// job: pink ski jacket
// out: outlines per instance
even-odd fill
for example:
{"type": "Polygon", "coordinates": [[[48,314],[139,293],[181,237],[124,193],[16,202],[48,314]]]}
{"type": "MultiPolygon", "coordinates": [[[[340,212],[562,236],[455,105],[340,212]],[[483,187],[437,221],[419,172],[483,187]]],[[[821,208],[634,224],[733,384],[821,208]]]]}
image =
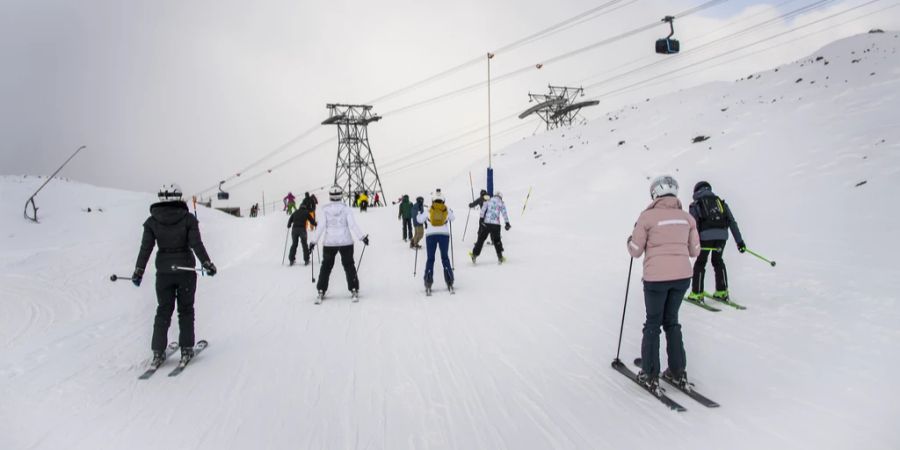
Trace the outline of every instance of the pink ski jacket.
{"type": "Polygon", "coordinates": [[[682,210],[682,204],[676,197],[664,196],[653,201],[640,215],[628,243],[628,252],[637,259],[646,253],[643,264],[643,280],[652,282],[657,281],[670,281],[691,278],[693,271],[689,257],[697,257],[700,252],[700,242],[695,219],[688,213],[682,210]]]}

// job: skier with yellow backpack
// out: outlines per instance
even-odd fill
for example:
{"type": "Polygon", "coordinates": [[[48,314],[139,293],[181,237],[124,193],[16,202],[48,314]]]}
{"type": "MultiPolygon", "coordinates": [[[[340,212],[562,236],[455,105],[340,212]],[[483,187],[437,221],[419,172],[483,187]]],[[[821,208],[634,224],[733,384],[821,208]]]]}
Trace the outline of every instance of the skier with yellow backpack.
{"type": "Polygon", "coordinates": [[[435,254],[438,248],[440,249],[442,266],[443,266],[444,279],[451,294],[454,293],[453,287],[454,279],[453,269],[451,264],[449,248],[452,235],[452,222],[455,218],[453,211],[446,206],[445,199],[438,189],[432,196],[432,203],[428,210],[420,212],[416,218],[417,223],[426,223],[430,224],[426,231],[426,249],[427,255],[424,279],[426,291],[426,295],[431,296],[434,273],[435,254]]]}

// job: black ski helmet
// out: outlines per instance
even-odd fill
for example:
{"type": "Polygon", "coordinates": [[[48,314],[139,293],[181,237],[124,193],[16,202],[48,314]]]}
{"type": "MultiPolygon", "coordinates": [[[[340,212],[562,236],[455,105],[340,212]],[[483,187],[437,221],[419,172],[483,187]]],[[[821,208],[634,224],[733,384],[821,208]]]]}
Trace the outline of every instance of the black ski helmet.
{"type": "Polygon", "coordinates": [[[695,193],[701,190],[702,189],[707,189],[711,190],[711,185],[706,181],[701,181],[695,184],[693,192],[695,193]]]}

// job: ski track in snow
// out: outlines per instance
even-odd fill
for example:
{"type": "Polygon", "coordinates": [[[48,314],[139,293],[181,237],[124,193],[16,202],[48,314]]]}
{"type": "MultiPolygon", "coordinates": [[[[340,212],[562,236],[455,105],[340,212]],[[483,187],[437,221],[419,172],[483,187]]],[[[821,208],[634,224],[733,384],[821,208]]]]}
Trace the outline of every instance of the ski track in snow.
{"type": "MultiPolygon", "coordinates": [[[[155,302],[152,265],[139,290],[126,281],[109,283],[109,274],[130,275],[151,196],[55,180],[39,197],[41,225],[21,221],[21,203],[42,181],[34,178],[0,177],[0,295],[0,449],[150,449],[299,448],[408,449],[637,448],[898,448],[896,388],[883,377],[900,369],[900,309],[895,291],[898,217],[891,207],[898,193],[897,60],[874,58],[897,45],[897,36],[888,33],[841,40],[821,51],[832,63],[826,67],[810,58],[753,79],[696,88],[626,108],[581,127],[544,133],[497,153],[498,184],[507,198],[513,229],[502,234],[508,262],[499,266],[489,245],[474,266],[468,258],[478,220],[471,220],[466,242],[454,240],[457,294],[449,296],[437,261],[433,297],[423,295],[424,250],[412,277],[414,253],[402,242],[395,208],[373,208],[357,217],[373,240],[362,261],[360,303],[352,303],[339,262],[333,271],[326,301],[317,306],[309,266],[281,266],[286,217],[278,213],[250,221],[200,209],[201,232],[220,275],[198,278],[196,336],[211,343],[178,378],[166,376],[177,364],[171,359],[149,380],[136,379],[146,366],[155,302]],[[661,172],[676,174],[686,203],[692,182],[708,178],[734,209],[749,246],[777,258],[775,270],[736,250],[732,239],[725,251],[733,297],[749,309],[711,313],[686,303],[681,310],[689,373],[698,390],[723,405],[708,410],[670,388],[670,395],[689,410],[677,415],[610,368],[618,337],[627,269],[625,240],[638,213],[647,203],[646,178],[661,172]],[[85,202],[104,206],[104,212],[82,213],[85,202]],[[526,192],[534,187],[526,213],[521,210],[526,192]],[[690,143],[699,133],[711,136],[709,142],[690,143]],[[820,83],[794,83],[800,77],[820,83]]],[[[639,353],[642,321],[641,260],[634,261],[620,357],[627,363],[639,353]]],[[[442,184],[461,225],[470,193],[467,175],[442,184]]],[[[177,341],[177,317],[167,337],[177,341]]]]}

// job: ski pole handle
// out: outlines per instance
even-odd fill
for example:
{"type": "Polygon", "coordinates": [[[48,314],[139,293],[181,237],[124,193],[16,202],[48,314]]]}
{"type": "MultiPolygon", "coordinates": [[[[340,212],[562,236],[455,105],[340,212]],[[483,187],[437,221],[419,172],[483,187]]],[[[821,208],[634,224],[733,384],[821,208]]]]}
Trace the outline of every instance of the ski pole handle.
{"type": "Polygon", "coordinates": [[[114,274],[110,276],[110,281],[115,282],[119,280],[133,281],[132,280],[134,279],[132,277],[120,276],[114,274]]]}
{"type": "Polygon", "coordinates": [[[750,254],[767,263],[771,265],[769,266],[775,267],[777,262],[769,260],[763,256],[749,249],[745,249],[747,253],[751,253],[750,254]]]}
{"type": "Polygon", "coordinates": [[[190,267],[171,265],[171,270],[176,271],[190,271],[197,272],[205,274],[205,269],[202,268],[190,267]]]}

